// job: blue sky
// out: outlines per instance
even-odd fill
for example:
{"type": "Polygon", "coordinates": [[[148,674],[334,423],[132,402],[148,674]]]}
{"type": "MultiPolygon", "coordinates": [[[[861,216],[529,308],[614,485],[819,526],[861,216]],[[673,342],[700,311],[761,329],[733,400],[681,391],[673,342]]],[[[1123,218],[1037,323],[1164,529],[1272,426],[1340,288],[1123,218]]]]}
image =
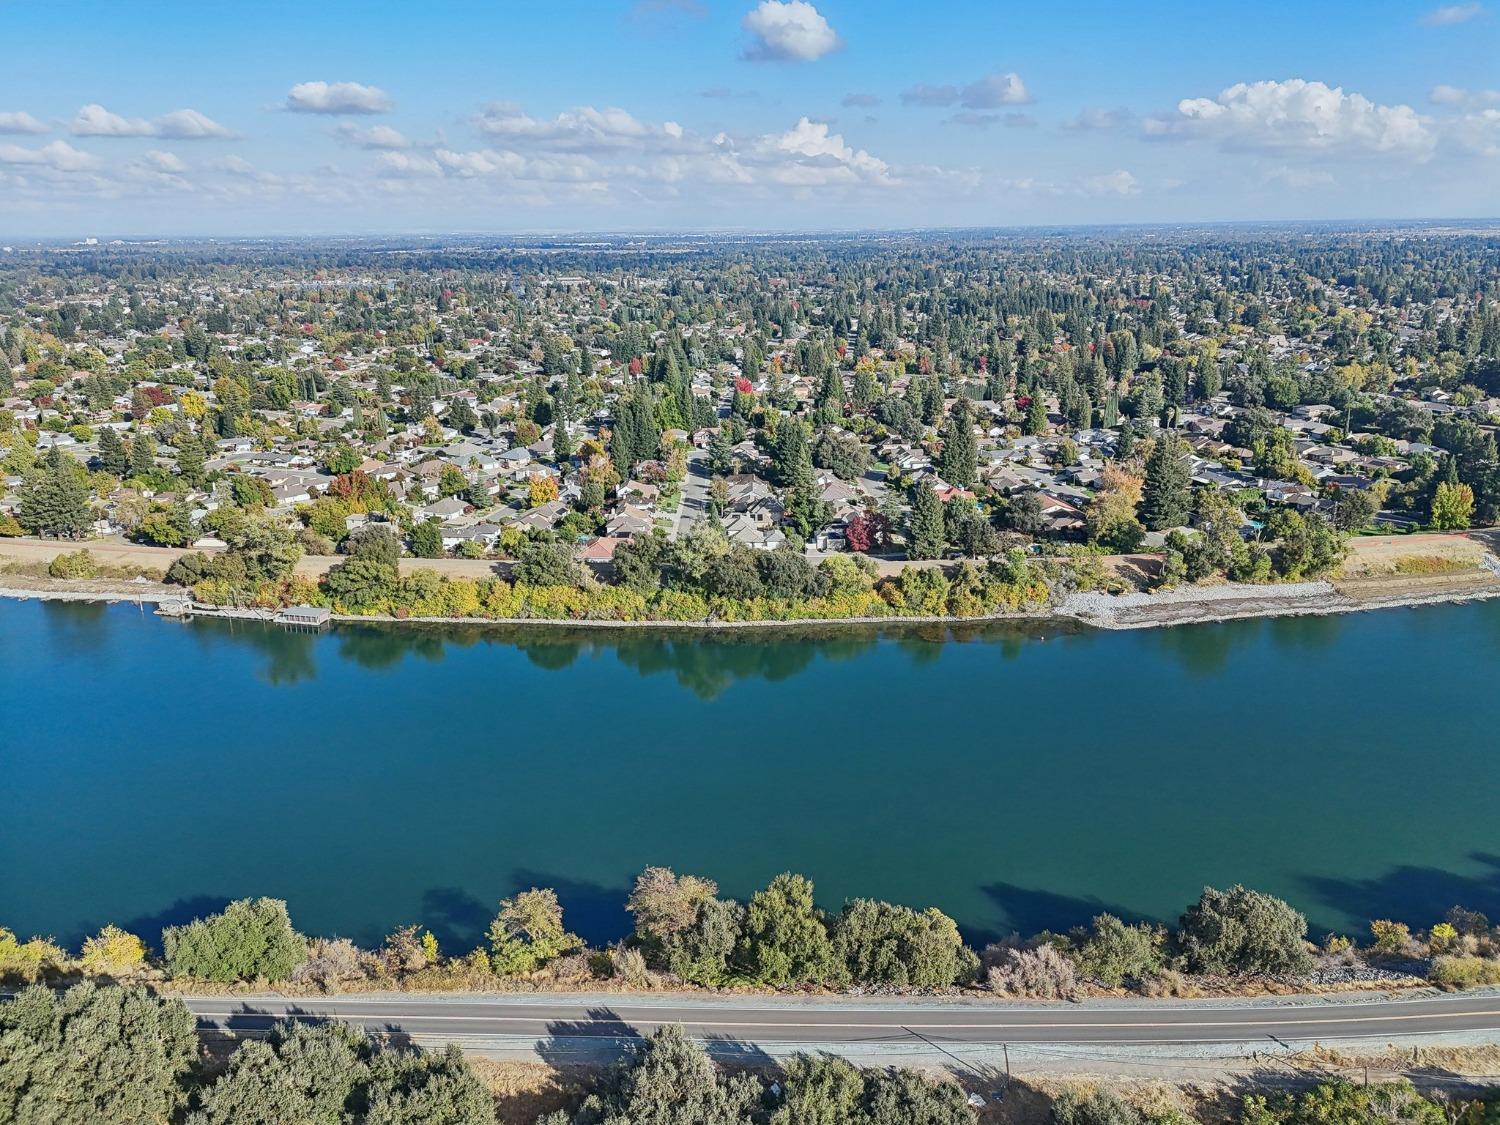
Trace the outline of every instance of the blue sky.
{"type": "Polygon", "coordinates": [[[679,229],[793,229],[1313,218],[1475,217],[1500,215],[1500,12],[1480,3],[1050,4],[825,0],[655,0],[537,4],[444,0],[414,3],[0,0],[0,40],[9,48],[0,89],[0,235],[35,236],[679,229]]]}

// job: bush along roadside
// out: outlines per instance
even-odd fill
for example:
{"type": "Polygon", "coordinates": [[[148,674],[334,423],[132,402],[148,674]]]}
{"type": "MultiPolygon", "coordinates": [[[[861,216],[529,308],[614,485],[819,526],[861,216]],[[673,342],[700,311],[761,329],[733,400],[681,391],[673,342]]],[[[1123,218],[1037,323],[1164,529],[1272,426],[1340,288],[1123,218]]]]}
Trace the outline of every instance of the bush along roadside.
{"type": "Polygon", "coordinates": [[[501,901],[482,946],[460,954],[444,954],[434,933],[414,924],[395,929],[378,949],[363,949],[344,938],[307,937],[296,931],[285,902],[264,898],[230,903],[223,912],[163,930],[158,957],[139,936],[108,925],[73,955],[48,938],[24,940],[0,927],[0,982],[10,986],[93,978],[165,981],[181,987],[231,987],[246,981],[332,992],[394,987],[412,990],[531,989],[604,984],[625,989],[691,988],[917,992],[965,991],[1017,998],[1050,999],[1125,991],[1154,996],[1341,986],[1360,982],[1415,983],[1424,977],[1445,989],[1500,983],[1500,933],[1483,915],[1457,907],[1424,932],[1390,920],[1373,921],[1366,944],[1331,935],[1318,947],[1308,941],[1306,919],[1281,899],[1243,888],[1205,889],[1172,929],[1103,914],[1065,933],[1047,932],[970,949],[953,920],[934,907],[922,910],[870,899],[850,899],[834,914],[817,907],[812,882],[797,874],[781,874],[743,904],[720,896],[713,880],[652,866],[639,875],[625,906],[634,925],[628,937],[605,948],[590,948],[567,928],[557,893],[534,887],[501,901]]]}

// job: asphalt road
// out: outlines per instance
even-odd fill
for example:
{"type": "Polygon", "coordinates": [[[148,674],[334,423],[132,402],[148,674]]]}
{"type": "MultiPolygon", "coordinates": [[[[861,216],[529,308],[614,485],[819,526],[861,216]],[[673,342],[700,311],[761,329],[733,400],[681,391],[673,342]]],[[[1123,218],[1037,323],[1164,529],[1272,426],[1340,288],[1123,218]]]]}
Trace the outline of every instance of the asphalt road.
{"type": "Polygon", "coordinates": [[[262,1034],[281,1019],[341,1019],[430,1047],[454,1041],[485,1055],[541,1057],[555,1062],[588,1061],[615,1055],[663,1024],[679,1024],[721,1057],[750,1059],[821,1050],[866,1059],[888,1056],[920,1061],[984,1057],[1005,1047],[1058,1047],[1082,1051],[1177,1048],[1201,1055],[1239,1056],[1290,1044],[1358,1040],[1405,1044],[1500,1041],[1500,993],[1472,993],[1399,999],[1322,997],[1249,1005],[1171,1002],[1023,1006],[981,1002],[729,1000],[611,996],[377,995],[292,999],[276,996],[187,998],[204,1033],[262,1034]]]}

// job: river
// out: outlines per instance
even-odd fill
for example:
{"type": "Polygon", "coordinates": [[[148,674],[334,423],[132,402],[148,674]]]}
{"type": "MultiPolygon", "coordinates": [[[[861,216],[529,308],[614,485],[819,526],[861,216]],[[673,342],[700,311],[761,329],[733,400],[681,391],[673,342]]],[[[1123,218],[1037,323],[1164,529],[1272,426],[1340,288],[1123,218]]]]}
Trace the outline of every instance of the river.
{"type": "Polygon", "coordinates": [[[1130,632],[1095,632],[1054,626],[715,634],[342,626],[316,637],[249,622],[161,620],[130,605],[0,602],[0,926],[76,942],[108,921],[158,941],[160,928],[253,894],[286,898],[299,929],[372,943],[401,922],[431,926],[451,950],[477,944],[499,898],[532,885],[556,887],[571,927],[597,942],[627,929],[622,903],[635,872],[652,863],[715,877],[724,893],[743,898],[783,869],[807,873],[827,908],[859,894],[947,910],[973,939],[1080,923],[1099,911],[1171,922],[1204,885],[1239,882],[1290,898],[1318,930],[1359,931],[1372,916],[1429,924],[1454,902],[1500,915],[1500,600],[1332,617],[1249,621],[1130,632]]]}

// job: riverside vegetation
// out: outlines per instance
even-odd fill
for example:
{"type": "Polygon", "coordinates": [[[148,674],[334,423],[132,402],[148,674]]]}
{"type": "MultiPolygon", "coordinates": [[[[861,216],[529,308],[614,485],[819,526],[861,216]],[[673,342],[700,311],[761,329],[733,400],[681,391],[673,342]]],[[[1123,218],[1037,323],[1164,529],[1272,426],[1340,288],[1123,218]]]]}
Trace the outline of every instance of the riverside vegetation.
{"type": "Polygon", "coordinates": [[[232,902],[223,912],[163,930],[160,958],[153,958],[142,938],[110,925],[86,942],[76,959],[44,937],[24,941],[0,928],[0,982],[15,984],[98,978],[168,980],[182,988],[257,982],[317,991],[387,988],[445,990],[595,986],[641,989],[671,987],[916,991],[983,990],[1005,997],[1055,999],[1124,988],[1146,995],[1192,995],[1209,989],[1231,990],[1257,980],[1310,987],[1346,979],[1408,979],[1420,972],[1447,989],[1500,983],[1500,932],[1482,915],[1456,907],[1424,932],[1390,919],[1372,922],[1369,943],[1360,949],[1348,938],[1331,935],[1317,948],[1308,941],[1306,919],[1282,900],[1237,886],[1225,891],[1206,888],[1171,931],[1102,914],[1066,933],[1045,932],[1026,940],[1014,936],[977,951],[966,945],[955,922],[935,908],[921,910],[869,899],[851,899],[834,915],[817,908],[811,881],[787,872],[742,904],[719,897],[714,881],[653,866],[639,876],[626,904],[635,924],[629,938],[604,949],[591,949],[567,928],[556,892],[536,887],[502,901],[488,931],[488,945],[457,956],[444,956],[434,935],[413,924],[396,929],[378,950],[363,950],[345,938],[308,938],[295,930],[284,902],[265,898],[232,902]]]}

